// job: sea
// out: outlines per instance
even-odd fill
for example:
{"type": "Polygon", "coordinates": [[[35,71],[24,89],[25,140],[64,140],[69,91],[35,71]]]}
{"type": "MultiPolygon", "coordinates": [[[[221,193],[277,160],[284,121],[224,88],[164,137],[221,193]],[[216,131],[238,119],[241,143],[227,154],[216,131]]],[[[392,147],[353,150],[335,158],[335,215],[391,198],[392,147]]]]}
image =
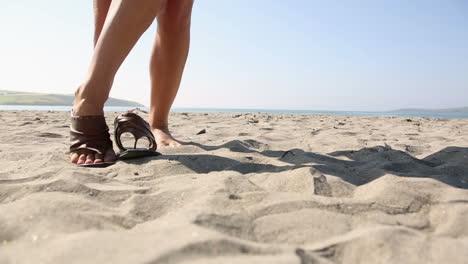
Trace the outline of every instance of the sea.
{"type": "MultiPolygon", "coordinates": [[[[240,109],[218,108],[172,108],[171,112],[184,112],[207,113],[258,113],[281,114],[304,115],[324,115],[347,116],[358,116],[381,117],[421,117],[432,118],[455,119],[463,119],[468,118],[468,113],[460,112],[415,111],[383,111],[379,112],[371,111],[333,111],[311,110],[294,110],[272,109],[240,109]]],[[[71,111],[71,106],[48,106],[26,105],[0,105],[0,111],[71,111]]],[[[110,112],[123,112],[136,108],[134,107],[105,107],[104,110],[110,112]]],[[[148,107],[141,107],[140,109],[144,111],[148,111],[148,107]]]]}

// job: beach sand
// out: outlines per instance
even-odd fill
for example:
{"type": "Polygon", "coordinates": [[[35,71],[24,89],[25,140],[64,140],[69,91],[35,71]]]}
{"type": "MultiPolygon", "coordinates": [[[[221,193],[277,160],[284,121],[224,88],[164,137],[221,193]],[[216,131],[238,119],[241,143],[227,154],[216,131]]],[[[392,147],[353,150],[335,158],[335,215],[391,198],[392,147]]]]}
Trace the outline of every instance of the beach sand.
{"type": "MultiPolygon", "coordinates": [[[[69,112],[2,111],[0,119],[0,263],[266,263],[468,263],[468,119],[450,119],[282,115],[260,114],[222,114],[182,113],[170,114],[175,137],[195,144],[170,149],[161,149],[161,156],[117,163],[111,167],[98,169],[80,168],[70,164],[67,156],[69,112]],[[203,128],[207,132],[196,136],[203,128]]],[[[106,113],[107,120],[110,126],[117,113],[106,113]]]]}

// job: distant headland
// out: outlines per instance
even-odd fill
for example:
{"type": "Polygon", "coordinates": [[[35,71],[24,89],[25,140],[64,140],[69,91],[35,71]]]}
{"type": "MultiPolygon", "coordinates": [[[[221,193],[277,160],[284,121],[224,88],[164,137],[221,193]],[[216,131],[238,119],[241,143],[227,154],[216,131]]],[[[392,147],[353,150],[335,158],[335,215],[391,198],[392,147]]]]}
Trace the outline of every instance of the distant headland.
{"type": "Polygon", "coordinates": [[[435,109],[419,109],[413,108],[405,109],[401,109],[390,111],[393,112],[429,112],[448,113],[468,113],[468,107],[459,107],[457,108],[453,108],[435,109]]]}
{"type": "MultiPolygon", "coordinates": [[[[0,105],[26,105],[49,106],[71,106],[73,102],[74,96],[72,95],[57,94],[35,93],[26,92],[18,91],[0,90],[0,105]]],[[[113,98],[110,97],[104,106],[136,107],[144,107],[144,105],[132,101],[113,98]]]]}

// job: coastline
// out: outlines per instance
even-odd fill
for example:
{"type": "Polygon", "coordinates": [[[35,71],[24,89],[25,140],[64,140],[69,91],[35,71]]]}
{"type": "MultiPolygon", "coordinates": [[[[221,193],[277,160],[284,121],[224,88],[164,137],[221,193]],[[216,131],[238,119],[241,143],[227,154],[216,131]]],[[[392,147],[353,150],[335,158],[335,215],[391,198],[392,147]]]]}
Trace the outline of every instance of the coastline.
{"type": "MultiPolygon", "coordinates": [[[[297,110],[275,109],[241,109],[219,108],[173,108],[170,112],[179,113],[213,113],[217,114],[221,113],[232,114],[280,114],[303,115],[320,115],[343,116],[379,117],[405,117],[410,118],[414,117],[423,118],[438,118],[461,119],[468,119],[468,112],[459,112],[439,111],[441,112],[427,110],[421,111],[412,110],[406,111],[401,110],[389,111],[336,111],[314,110],[297,110]]],[[[68,112],[71,110],[71,106],[48,106],[26,105],[0,105],[0,111],[63,111],[68,112]]],[[[139,109],[146,112],[150,111],[148,107],[120,106],[106,106],[104,109],[105,112],[122,112],[134,109],[139,109]]]]}

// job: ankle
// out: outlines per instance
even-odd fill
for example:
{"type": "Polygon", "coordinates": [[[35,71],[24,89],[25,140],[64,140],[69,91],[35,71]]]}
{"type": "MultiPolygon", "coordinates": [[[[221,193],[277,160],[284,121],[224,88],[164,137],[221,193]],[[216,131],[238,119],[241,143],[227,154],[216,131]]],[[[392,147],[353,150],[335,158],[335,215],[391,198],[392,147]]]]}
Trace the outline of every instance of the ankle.
{"type": "Polygon", "coordinates": [[[103,111],[104,105],[107,99],[107,95],[103,95],[102,93],[95,93],[99,90],[92,88],[88,81],[86,82],[78,88],[75,93],[75,98],[73,104],[73,114],[82,116],[85,115],[102,115],[103,111]]]}
{"type": "Polygon", "coordinates": [[[151,124],[151,128],[154,129],[156,129],[166,131],[168,130],[168,125],[167,123],[163,124],[165,123],[160,123],[156,124],[152,123],[154,124],[151,124]]]}
{"type": "Polygon", "coordinates": [[[158,117],[161,115],[157,115],[153,109],[151,112],[150,110],[149,120],[148,120],[151,127],[153,129],[167,130],[168,128],[168,118],[162,118],[158,117]]]}
{"type": "Polygon", "coordinates": [[[73,115],[79,116],[98,115],[103,115],[104,111],[103,110],[103,105],[90,101],[86,99],[75,99],[75,102],[73,106],[73,115]]]}
{"type": "Polygon", "coordinates": [[[73,115],[81,116],[92,115],[101,115],[103,114],[103,110],[104,102],[101,102],[92,97],[88,96],[84,96],[80,91],[80,89],[79,88],[75,94],[75,98],[73,104],[73,115]]]}

